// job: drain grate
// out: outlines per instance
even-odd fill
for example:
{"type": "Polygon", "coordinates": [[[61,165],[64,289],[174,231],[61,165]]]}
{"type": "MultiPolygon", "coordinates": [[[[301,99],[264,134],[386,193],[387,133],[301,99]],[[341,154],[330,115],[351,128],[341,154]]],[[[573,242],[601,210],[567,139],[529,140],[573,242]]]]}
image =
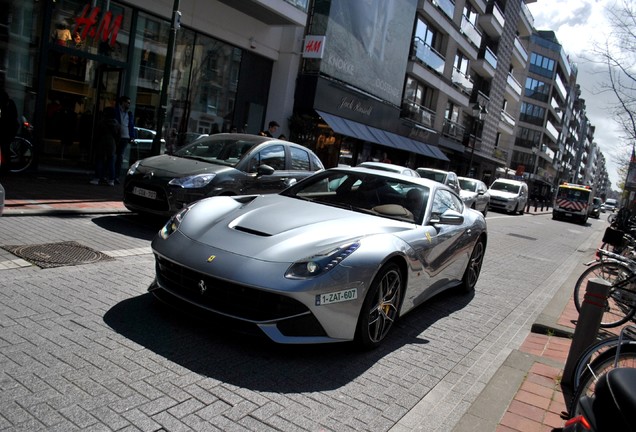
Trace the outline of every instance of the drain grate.
{"type": "Polygon", "coordinates": [[[51,268],[72,265],[88,264],[103,261],[111,261],[114,259],[109,256],[73,241],[68,242],[63,242],[33,245],[7,246],[2,246],[2,248],[23,259],[41,268],[51,268]]]}

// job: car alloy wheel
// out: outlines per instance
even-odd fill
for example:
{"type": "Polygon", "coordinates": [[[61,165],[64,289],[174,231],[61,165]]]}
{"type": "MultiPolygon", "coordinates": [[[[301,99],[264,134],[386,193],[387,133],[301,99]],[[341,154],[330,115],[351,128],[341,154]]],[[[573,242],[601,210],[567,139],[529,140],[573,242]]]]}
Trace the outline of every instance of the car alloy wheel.
{"type": "Polygon", "coordinates": [[[473,250],[462,281],[462,289],[466,292],[473,291],[479,277],[484,257],[485,247],[483,240],[479,240],[476,244],[473,250]]]}
{"type": "Polygon", "coordinates": [[[396,264],[392,263],[382,268],[376,277],[368,292],[363,304],[357,330],[357,341],[364,347],[371,348],[380,344],[388,334],[398,316],[399,305],[401,300],[402,282],[401,272],[396,264]]]}

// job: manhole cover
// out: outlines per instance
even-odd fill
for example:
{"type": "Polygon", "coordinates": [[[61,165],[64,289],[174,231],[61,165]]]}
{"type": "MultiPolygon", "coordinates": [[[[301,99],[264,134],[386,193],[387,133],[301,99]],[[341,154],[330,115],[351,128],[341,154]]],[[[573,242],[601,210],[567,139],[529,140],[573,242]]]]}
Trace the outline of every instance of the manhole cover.
{"type": "Polygon", "coordinates": [[[6,246],[2,246],[2,248],[23,259],[41,268],[51,268],[69,265],[87,264],[102,261],[111,261],[114,259],[109,256],[73,241],[68,242],[64,242],[34,245],[6,246]]]}

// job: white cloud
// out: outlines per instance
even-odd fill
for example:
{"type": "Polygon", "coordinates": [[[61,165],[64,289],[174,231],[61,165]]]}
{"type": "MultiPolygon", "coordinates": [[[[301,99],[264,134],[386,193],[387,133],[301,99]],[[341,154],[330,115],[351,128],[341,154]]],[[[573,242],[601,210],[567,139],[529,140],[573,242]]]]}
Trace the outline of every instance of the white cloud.
{"type": "Polygon", "coordinates": [[[579,72],[577,82],[581,87],[581,96],[586,102],[588,119],[595,128],[594,140],[600,147],[606,159],[606,166],[613,188],[617,190],[619,180],[617,160],[625,156],[624,145],[621,141],[621,133],[620,128],[613,118],[610,106],[616,101],[612,94],[601,92],[602,83],[607,81],[607,73],[584,59],[589,57],[594,46],[603,46],[608,38],[610,28],[606,14],[606,8],[617,5],[615,0],[538,0],[538,2],[527,4],[534,18],[534,25],[537,30],[553,30],[564,50],[576,64],[579,72]]]}

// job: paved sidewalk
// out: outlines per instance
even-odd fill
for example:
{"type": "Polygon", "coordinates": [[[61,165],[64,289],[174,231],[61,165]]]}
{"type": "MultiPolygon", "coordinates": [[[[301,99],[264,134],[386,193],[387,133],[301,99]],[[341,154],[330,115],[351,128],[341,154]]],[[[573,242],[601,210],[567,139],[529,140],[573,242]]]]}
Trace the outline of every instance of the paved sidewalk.
{"type": "Polygon", "coordinates": [[[93,185],[89,183],[92,172],[64,172],[51,170],[47,171],[7,174],[0,178],[0,182],[5,190],[5,205],[3,216],[67,213],[116,213],[129,211],[122,204],[123,189],[121,185],[109,186],[105,185],[93,185]]]}

